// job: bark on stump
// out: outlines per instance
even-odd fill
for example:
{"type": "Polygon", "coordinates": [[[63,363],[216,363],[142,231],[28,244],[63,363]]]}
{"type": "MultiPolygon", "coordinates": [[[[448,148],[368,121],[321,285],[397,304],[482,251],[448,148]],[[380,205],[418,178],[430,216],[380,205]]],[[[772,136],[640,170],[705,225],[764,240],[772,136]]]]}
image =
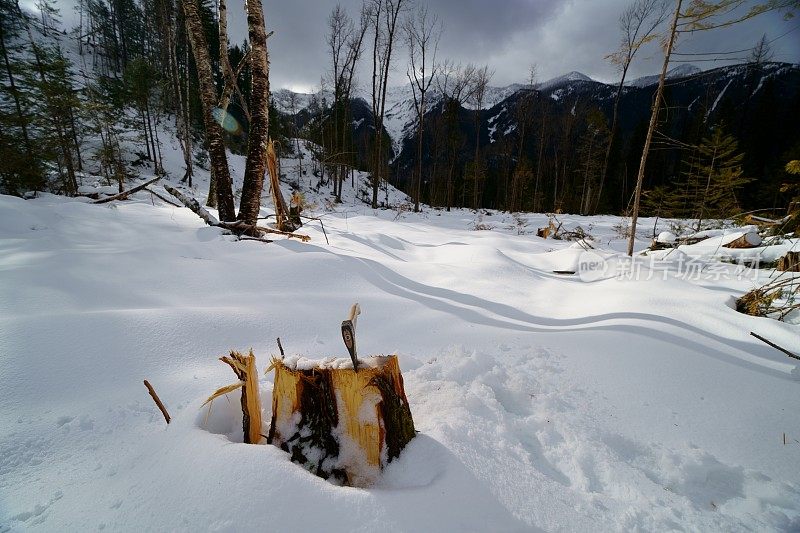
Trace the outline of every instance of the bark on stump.
{"type": "Polygon", "coordinates": [[[313,365],[290,363],[278,359],[272,360],[275,371],[271,422],[268,441],[290,453],[292,461],[300,464],[316,475],[346,485],[363,487],[371,485],[377,478],[382,468],[397,456],[416,433],[396,356],[378,356],[360,360],[357,373],[350,365],[320,362],[313,365]]]}
{"type": "Polygon", "coordinates": [[[800,272],[800,252],[787,252],[787,254],[779,258],[777,266],[777,270],[781,271],[800,272]]]}

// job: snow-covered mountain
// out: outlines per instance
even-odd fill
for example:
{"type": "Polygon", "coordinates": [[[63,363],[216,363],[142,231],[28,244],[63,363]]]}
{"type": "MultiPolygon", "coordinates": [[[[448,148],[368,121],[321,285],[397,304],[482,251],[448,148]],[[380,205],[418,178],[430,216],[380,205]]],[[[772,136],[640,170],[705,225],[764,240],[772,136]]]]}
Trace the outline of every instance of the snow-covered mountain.
{"type": "MultiPolygon", "coordinates": [[[[666,77],[669,79],[677,79],[692,76],[700,73],[703,71],[698,67],[691,64],[683,64],[668,70],[666,77]]],[[[626,83],[627,86],[638,87],[646,87],[657,84],[659,79],[659,74],[637,78],[626,83]]]]}

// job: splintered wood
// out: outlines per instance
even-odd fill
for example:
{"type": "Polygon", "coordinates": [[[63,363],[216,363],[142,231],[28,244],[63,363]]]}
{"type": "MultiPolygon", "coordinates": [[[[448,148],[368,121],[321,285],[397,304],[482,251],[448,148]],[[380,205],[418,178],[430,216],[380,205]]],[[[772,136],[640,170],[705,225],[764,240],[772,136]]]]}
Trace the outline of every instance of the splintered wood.
{"type": "Polygon", "coordinates": [[[382,468],[399,455],[404,446],[415,436],[415,430],[396,356],[379,356],[360,360],[358,371],[348,367],[334,368],[319,365],[302,369],[288,366],[281,360],[273,360],[275,375],[273,392],[272,417],[268,441],[290,453],[292,460],[319,476],[350,486],[368,486],[376,480],[382,468]]]}
{"type": "Polygon", "coordinates": [[[203,406],[218,397],[230,393],[241,387],[241,404],[243,415],[243,438],[245,443],[256,444],[262,439],[261,429],[262,423],[257,369],[255,365],[255,357],[251,350],[246,356],[232,350],[229,355],[218,358],[230,366],[240,381],[230,385],[219,388],[205,401],[203,406]]]}

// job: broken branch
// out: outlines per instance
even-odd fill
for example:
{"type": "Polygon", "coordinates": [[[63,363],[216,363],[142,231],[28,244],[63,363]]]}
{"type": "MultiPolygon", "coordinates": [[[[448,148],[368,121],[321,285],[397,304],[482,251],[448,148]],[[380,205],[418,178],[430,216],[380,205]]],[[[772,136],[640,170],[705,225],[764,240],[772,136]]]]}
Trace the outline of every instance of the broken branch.
{"type": "Polygon", "coordinates": [[[127,198],[128,196],[141,190],[161,179],[160,176],[153,179],[126,191],[124,191],[115,195],[100,199],[91,203],[96,204],[100,204],[110,202],[116,200],[121,200],[127,198]]]}
{"type": "Polygon", "coordinates": [[[751,332],[750,335],[758,339],[772,347],[784,353],[788,356],[792,358],[800,360],[800,356],[796,355],[776,344],[753,332],[751,332]]]}
{"type": "Polygon", "coordinates": [[[168,425],[170,422],[171,418],[162,402],[155,391],[151,385],[148,380],[144,380],[144,384],[147,388],[150,395],[162,413],[168,425]]]}

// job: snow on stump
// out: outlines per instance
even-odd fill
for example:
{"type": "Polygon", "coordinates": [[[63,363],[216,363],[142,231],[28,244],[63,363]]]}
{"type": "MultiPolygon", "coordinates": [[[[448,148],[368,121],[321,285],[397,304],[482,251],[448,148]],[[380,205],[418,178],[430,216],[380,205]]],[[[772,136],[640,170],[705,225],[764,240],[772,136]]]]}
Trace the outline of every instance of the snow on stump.
{"type": "Polygon", "coordinates": [[[292,461],[321,477],[348,486],[365,487],[374,483],[385,466],[396,457],[415,435],[414,424],[404,389],[402,377],[396,355],[359,358],[357,371],[349,359],[328,359],[317,361],[296,357],[273,359],[272,366],[275,372],[272,405],[272,418],[267,441],[289,452],[292,461]]]}
{"type": "Polygon", "coordinates": [[[737,249],[754,248],[759,246],[762,244],[762,240],[759,234],[754,231],[750,231],[739,236],[726,243],[722,244],[723,247],[728,248],[737,249]]]}

